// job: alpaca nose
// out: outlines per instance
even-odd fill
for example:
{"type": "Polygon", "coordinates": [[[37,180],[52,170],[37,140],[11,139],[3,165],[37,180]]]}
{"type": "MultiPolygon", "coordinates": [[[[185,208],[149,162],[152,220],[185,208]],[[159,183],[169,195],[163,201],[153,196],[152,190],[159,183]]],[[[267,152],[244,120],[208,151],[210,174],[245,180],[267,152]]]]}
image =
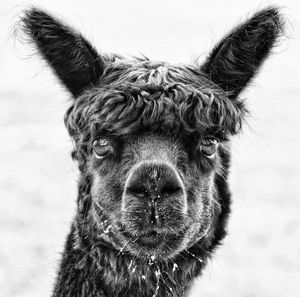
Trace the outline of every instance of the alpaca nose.
{"type": "Polygon", "coordinates": [[[152,162],[145,162],[136,167],[131,174],[128,179],[125,191],[127,195],[128,194],[136,197],[140,199],[147,199],[149,203],[155,204],[158,199],[160,200],[168,198],[171,199],[179,196],[183,194],[183,184],[179,175],[169,164],[152,162]]]}

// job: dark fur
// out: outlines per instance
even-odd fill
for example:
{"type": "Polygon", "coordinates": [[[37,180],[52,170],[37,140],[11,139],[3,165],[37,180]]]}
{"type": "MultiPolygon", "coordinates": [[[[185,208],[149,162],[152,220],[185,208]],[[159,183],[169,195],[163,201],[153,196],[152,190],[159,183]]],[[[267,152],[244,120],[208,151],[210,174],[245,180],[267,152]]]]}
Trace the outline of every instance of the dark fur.
{"type": "Polygon", "coordinates": [[[67,240],[53,295],[57,297],[109,297],[186,296],[188,290],[226,234],[226,224],[230,208],[230,194],[227,182],[230,159],[228,140],[240,131],[246,110],[243,102],[237,97],[257,71],[282,32],[282,21],[276,8],[268,8],[259,12],[243,24],[236,28],[218,44],[202,67],[195,65],[184,66],[150,61],[145,58],[137,58],[130,61],[118,56],[100,56],[92,46],[81,35],[44,12],[34,8],[27,11],[22,19],[23,28],[36,45],[38,50],[73,96],[74,100],[65,117],[65,123],[76,147],[71,155],[79,162],[80,176],[78,196],[78,210],[67,240]],[[110,139],[114,152],[100,161],[94,158],[93,141],[100,138],[110,139]],[[132,184],[138,183],[150,188],[154,172],[161,175],[161,181],[156,180],[155,189],[162,183],[159,195],[151,199],[136,186],[132,195],[132,184]],[[209,158],[199,151],[199,145],[207,136],[216,138],[220,142],[213,158],[209,158]],[[151,242],[139,244],[149,228],[157,233],[150,239],[161,238],[155,247],[151,242]],[[162,187],[171,183],[171,189],[162,187]],[[147,223],[149,219],[151,209],[151,223],[147,223]]]}

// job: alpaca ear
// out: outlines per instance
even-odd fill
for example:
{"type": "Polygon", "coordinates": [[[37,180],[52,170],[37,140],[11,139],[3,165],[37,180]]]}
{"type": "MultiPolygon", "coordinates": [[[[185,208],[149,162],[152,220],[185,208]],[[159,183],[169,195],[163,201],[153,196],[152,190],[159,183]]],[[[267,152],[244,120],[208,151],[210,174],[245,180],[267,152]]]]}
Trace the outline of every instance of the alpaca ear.
{"type": "Polygon", "coordinates": [[[76,98],[84,89],[98,80],[103,72],[104,68],[104,64],[101,58],[91,44],[77,32],[41,10],[33,8],[26,11],[22,20],[23,28],[26,33],[35,44],[39,52],[52,68],[60,80],[76,98]]]}
{"type": "Polygon", "coordinates": [[[231,31],[224,39],[220,41],[210,54],[207,60],[201,68],[202,72],[206,74],[212,81],[228,93],[229,99],[235,99],[255,74],[258,70],[262,63],[267,57],[278,38],[283,33],[283,22],[277,8],[267,8],[257,13],[251,18],[231,31]]]}

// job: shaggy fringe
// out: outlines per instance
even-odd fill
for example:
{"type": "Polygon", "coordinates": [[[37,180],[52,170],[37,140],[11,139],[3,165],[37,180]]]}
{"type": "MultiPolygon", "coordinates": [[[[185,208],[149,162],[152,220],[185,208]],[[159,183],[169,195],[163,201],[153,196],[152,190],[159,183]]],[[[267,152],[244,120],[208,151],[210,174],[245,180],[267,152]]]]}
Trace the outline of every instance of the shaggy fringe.
{"type": "Polygon", "coordinates": [[[228,100],[226,93],[206,79],[196,67],[190,66],[186,67],[179,65],[175,66],[164,63],[152,62],[144,58],[137,58],[130,62],[123,60],[118,57],[112,56],[109,64],[105,71],[100,86],[85,93],[77,99],[67,112],[65,118],[65,123],[71,136],[81,145],[87,145],[92,134],[92,130],[95,126],[104,133],[117,137],[148,131],[159,131],[169,134],[188,136],[192,134],[200,135],[207,134],[220,134],[224,135],[231,134],[236,134],[240,131],[246,110],[243,102],[239,101],[228,100]]]}

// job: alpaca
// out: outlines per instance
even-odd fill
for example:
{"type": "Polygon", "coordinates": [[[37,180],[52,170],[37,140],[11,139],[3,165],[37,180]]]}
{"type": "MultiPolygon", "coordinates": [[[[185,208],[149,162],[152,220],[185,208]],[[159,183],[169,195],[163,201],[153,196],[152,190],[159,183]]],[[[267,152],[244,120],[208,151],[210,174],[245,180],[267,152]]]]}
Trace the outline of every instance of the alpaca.
{"type": "Polygon", "coordinates": [[[67,238],[52,297],[137,297],[188,296],[192,283],[200,274],[226,234],[226,225],[230,209],[230,193],[227,180],[230,162],[230,138],[240,132],[247,110],[239,95],[256,73],[275,45],[283,30],[283,22],[277,7],[268,7],[258,12],[234,29],[218,43],[202,65],[173,65],[163,62],[154,62],[144,57],[128,59],[118,55],[100,55],[96,50],[82,35],[49,14],[37,8],[27,9],[22,19],[22,28],[72,97],[72,102],[65,115],[65,124],[74,142],[73,159],[78,162],[80,177],[78,188],[77,211],[67,238]]]}

